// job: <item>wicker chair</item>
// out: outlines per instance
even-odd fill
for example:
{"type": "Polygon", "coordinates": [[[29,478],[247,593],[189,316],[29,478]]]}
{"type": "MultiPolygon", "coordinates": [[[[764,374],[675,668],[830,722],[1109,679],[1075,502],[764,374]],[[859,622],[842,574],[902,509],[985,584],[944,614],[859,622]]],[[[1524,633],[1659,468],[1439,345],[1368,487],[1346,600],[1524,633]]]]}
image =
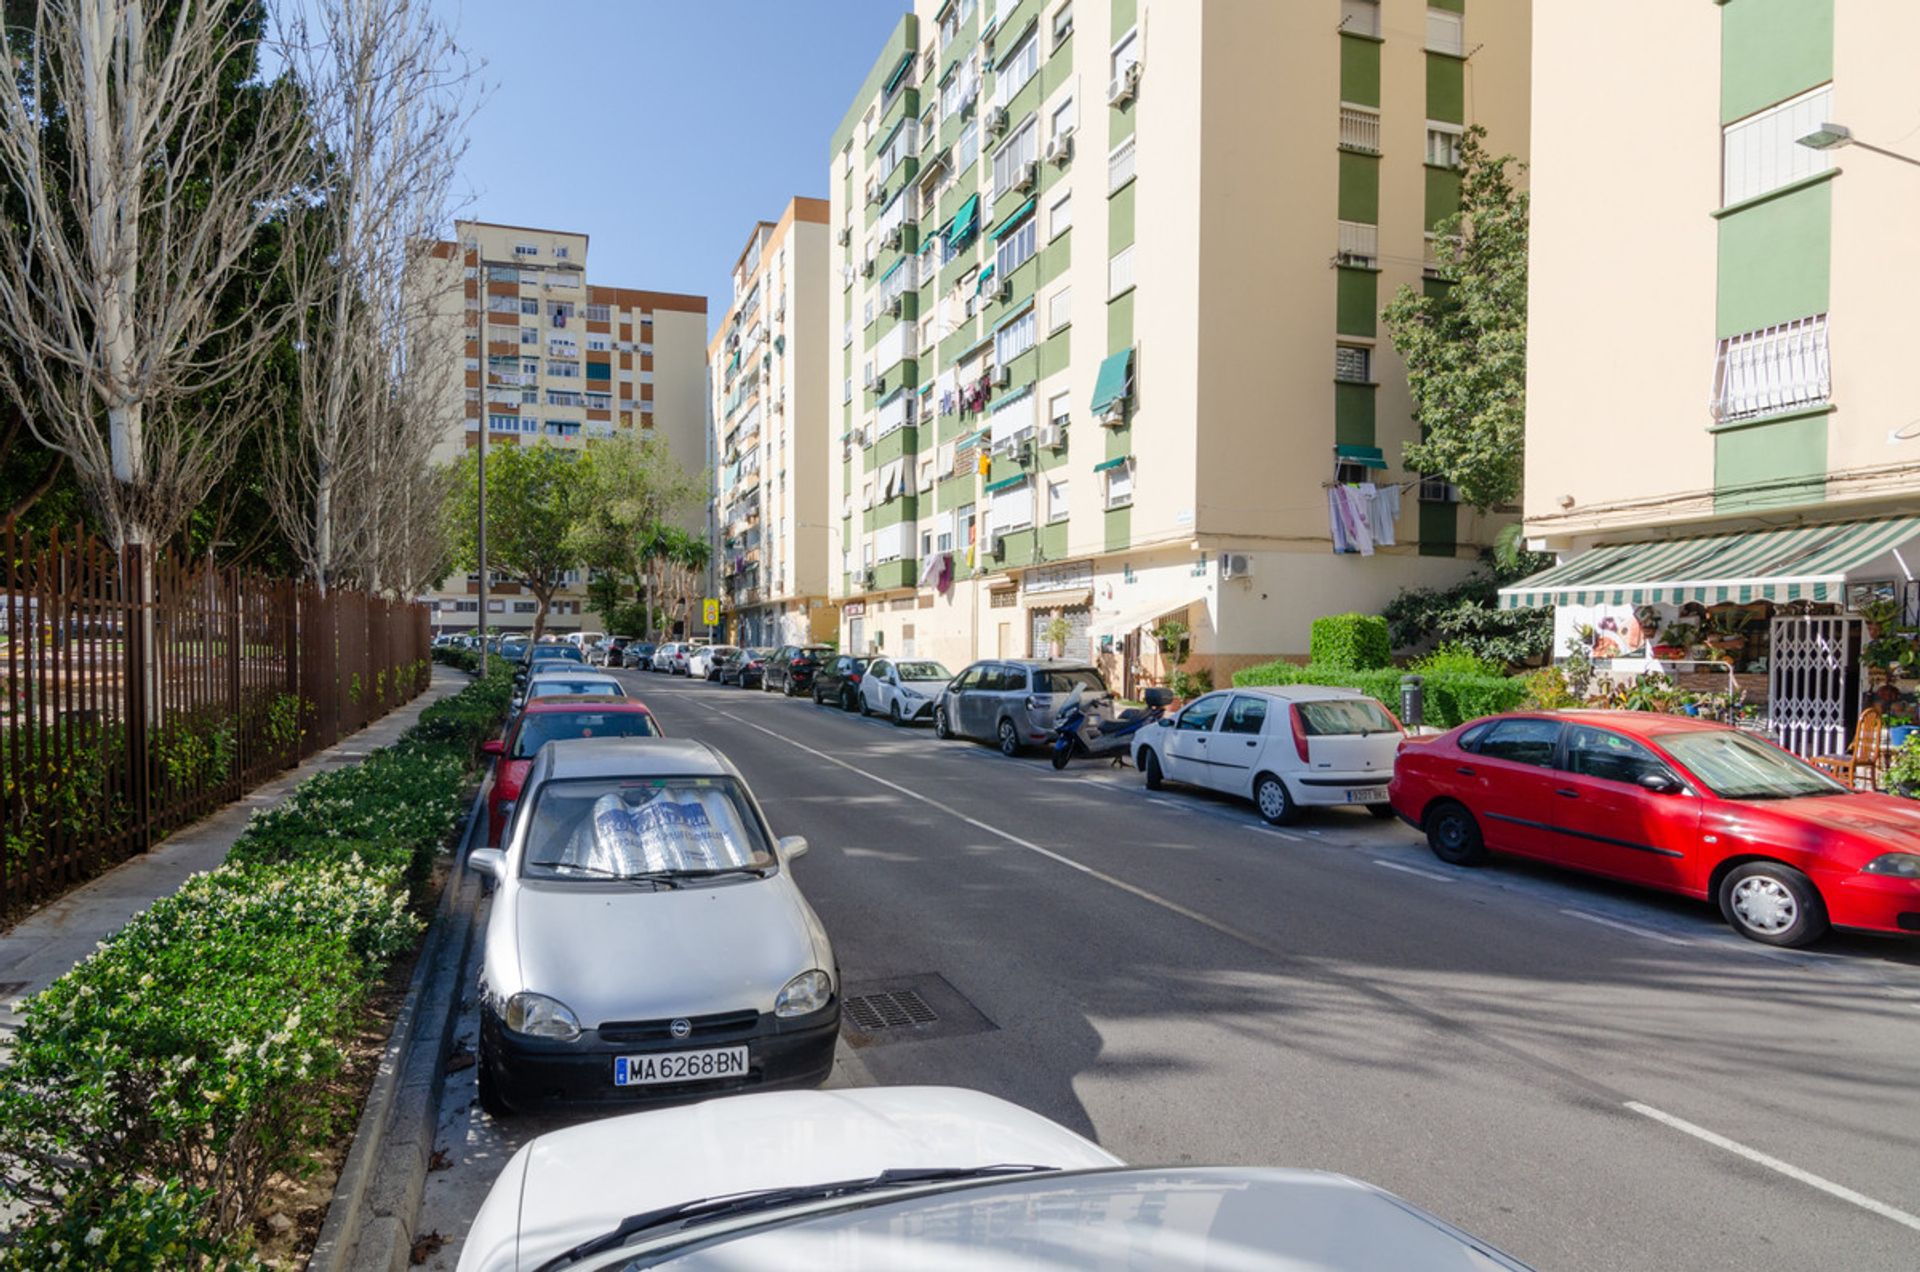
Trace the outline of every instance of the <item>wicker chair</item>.
{"type": "Polygon", "coordinates": [[[1850,787],[1856,787],[1864,783],[1869,789],[1877,787],[1884,741],[1884,725],[1879,709],[1870,707],[1860,713],[1850,751],[1842,755],[1810,757],[1810,762],[1850,787]]]}

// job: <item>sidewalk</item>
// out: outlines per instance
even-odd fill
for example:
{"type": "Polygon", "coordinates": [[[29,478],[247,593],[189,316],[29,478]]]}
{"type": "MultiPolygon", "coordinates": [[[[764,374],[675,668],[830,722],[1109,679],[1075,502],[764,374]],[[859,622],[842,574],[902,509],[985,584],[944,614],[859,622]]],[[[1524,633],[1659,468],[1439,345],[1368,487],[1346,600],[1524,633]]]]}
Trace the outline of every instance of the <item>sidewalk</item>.
{"type": "Polygon", "coordinates": [[[428,689],[409,703],[216,812],[37,911],[0,936],[0,1056],[21,1020],[15,1009],[19,1001],[39,992],[93,951],[97,944],[160,898],[173,894],[190,875],[220,866],[255,810],[275,804],[307,776],[357,762],[374,750],[395,741],[427,705],[468,685],[470,677],[436,662],[428,689]]]}

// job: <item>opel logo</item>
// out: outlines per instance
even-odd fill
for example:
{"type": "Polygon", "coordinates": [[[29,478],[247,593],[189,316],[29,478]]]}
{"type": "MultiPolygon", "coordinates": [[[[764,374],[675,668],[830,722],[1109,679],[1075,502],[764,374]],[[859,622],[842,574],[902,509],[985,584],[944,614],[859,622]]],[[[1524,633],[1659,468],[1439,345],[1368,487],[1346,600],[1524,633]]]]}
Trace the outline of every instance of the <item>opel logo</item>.
{"type": "Polygon", "coordinates": [[[676,1039],[684,1039],[690,1036],[692,1027],[690,1021],[684,1018],[677,1018],[670,1022],[669,1029],[671,1036],[676,1039]]]}

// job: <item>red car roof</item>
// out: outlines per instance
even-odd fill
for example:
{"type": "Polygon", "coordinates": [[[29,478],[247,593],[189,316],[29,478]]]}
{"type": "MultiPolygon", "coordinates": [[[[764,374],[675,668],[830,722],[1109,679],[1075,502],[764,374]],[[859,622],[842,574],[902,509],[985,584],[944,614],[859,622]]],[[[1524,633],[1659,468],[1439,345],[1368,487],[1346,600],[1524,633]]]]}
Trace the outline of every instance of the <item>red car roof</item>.
{"type": "Polygon", "coordinates": [[[651,714],[645,704],[638,699],[593,695],[562,695],[532,699],[523,707],[522,714],[544,714],[576,710],[589,707],[597,711],[602,711],[651,714]]]}
{"type": "Polygon", "coordinates": [[[1578,709],[1563,711],[1539,712],[1512,712],[1491,718],[1527,717],[1548,719],[1602,727],[1625,733],[1647,736],[1669,733],[1726,730],[1731,727],[1720,722],[1692,717],[1630,710],[1578,709]]]}

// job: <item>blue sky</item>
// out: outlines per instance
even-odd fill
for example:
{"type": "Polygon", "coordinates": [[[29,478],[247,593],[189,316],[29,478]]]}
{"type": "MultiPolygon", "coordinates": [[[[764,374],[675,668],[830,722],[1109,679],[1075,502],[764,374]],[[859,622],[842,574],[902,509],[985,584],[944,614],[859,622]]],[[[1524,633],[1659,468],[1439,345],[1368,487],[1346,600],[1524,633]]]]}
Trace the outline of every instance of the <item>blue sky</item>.
{"type": "Polygon", "coordinates": [[[711,321],[725,311],[730,268],[754,219],[773,219],[792,195],[826,196],[829,140],[883,42],[907,7],[906,0],[652,0],[436,0],[467,54],[483,61],[487,94],[473,122],[462,174],[463,217],[589,233],[589,277],[599,283],[708,295],[711,321]]]}

